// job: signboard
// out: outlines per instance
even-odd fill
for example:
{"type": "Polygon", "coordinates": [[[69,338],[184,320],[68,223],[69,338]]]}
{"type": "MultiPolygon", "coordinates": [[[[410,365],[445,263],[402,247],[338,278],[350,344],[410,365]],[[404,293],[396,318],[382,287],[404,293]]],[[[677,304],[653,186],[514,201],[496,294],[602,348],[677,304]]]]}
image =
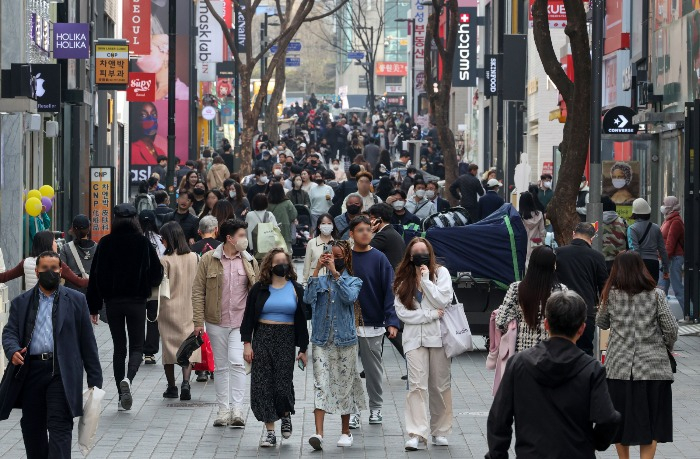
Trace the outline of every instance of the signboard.
{"type": "Polygon", "coordinates": [[[386,62],[380,61],[375,63],[375,72],[377,76],[406,76],[407,72],[408,64],[404,62],[386,62]]]}
{"type": "Polygon", "coordinates": [[[638,131],[638,124],[633,124],[632,119],[636,114],[634,110],[625,106],[617,106],[607,111],[603,118],[602,127],[603,134],[636,134],[638,131]]]}
{"type": "Polygon", "coordinates": [[[543,162],[542,165],[542,175],[548,174],[553,176],[554,168],[554,163],[553,161],[551,162],[543,162]]]}
{"type": "Polygon", "coordinates": [[[602,161],[602,172],[603,176],[602,185],[602,190],[605,195],[609,196],[616,205],[619,213],[621,207],[629,206],[629,211],[631,214],[631,206],[634,200],[640,197],[641,176],[640,175],[640,161],[616,161],[602,161]]]}
{"type": "Polygon", "coordinates": [[[457,44],[455,50],[455,57],[453,65],[453,87],[475,87],[477,81],[476,68],[477,46],[476,34],[477,32],[477,8],[473,7],[458,7],[457,11],[458,17],[457,44]]]}
{"type": "Polygon", "coordinates": [[[122,37],[127,40],[130,47],[130,51],[136,55],[143,56],[151,55],[151,0],[122,0],[122,37]]]}
{"type": "MultiPolygon", "coordinates": [[[[301,52],[302,48],[302,43],[297,41],[291,41],[287,46],[287,53],[296,53],[301,52]]],[[[274,54],[277,50],[278,48],[277,44],[270,47],[270,52],[274,54]]]]}
{"type": "Polygon", "coordinates": [[[48,52],[50,48],[50,42],[51,36],[50,32],[51,26],[51,22],[47,19],[36,14],[37,13],[31,13],[31,24],[32,28],[30,32],[32,41],[40,50],[48,52]]]}
{"type": "Polygon", "coordinates": [[[215,108],[211,106],[206,106],[202,108],[202,113],[201,111],[202,118],[208,121],[210,121],[216,118],[216,113],[217,113],[215,108]]]}
{"type": "Polygon", "coordinates": [[[403,85],[386,85],[385,89],[387,93],[392,94],[401,93],[405,93],[405,91],[403,85]]]}
{"type": "MultiPolygon", "coordinates": [[[[196,63],[214,63],[223,61],[223,32],[219,24],[205,2],[199,2],[197,5],[197,16],[196,63]]],[[[213,10],[220,16],[224,15],[224,1],[211,1],[213,10]]],[[[212,69],[212,75],[214,74],[212,69]]]]}
{"type": "Polygon", "coordinates": [[[485,80],[484,87],[485,95],[489,97],[498,95],[502,69],[502,55],[498,54],[487,54],[485,57],[485,80]]]}
{"type": "Polygon", "coordinates": [[[299,57],[286,57],[285,60],[285,65],[288,67],[299,67],[301,63],[301,58],[299,57]]]}
{"type": "Polygon", "coordinates": [[[129,72],[129,85],[127,89],[127,101],[132,102],[150,102],[155,101],[156,85],[156,74],[152,73],[136,72],[129,72]]]}
{"type": "Polygon", "coordinates": [[[236,18],[236,23],[234,29],[238,28],[236,32],[237,40],[237,51],[240,53],[245,53],[246,51],[245,47],[246,41],[246,29],[245,31],[246,21],[245,16],[243,13],[245,10],[245,5],[240,5],[240,2],[235,2],[234,6],[236,18]]]}
{"type": "MultiPolygon", "coordinates": [[[[564,5],[564,0],[549,0],[547,6],[548,17],[550,29],[564,29],[567,23],[566,12],[564,5]]],[[[532,28],[533,24],[532,7],[535,1],[536,0],[529,0],[529,7],[528,11],[529,17],[529,27],[532,28]]]]}
{"type": "Polygon", "coordinates": [[[413,75],[414,83],[413,81],[414,95],[425,93],[424,82],[425,82],[424,63],[426,47],[427,29],[429,13],[429,9],[424,5],[423,0],[411,0],[411,8],[414,21],[414,26],[410,33],[414,35],[412,42],[412,47],[411,51],[414,60],[413,75]]]}
{"type": "Polygon", "coordinates": [[[86,23],[55,23],[53,29],[53,57],[56,59],[88,59],[90,56],[90,25],[86,23]]]}
{"type": "Polygon", "coordinates": [[[30,64],[30,73],[35,85],[35,92],[37,104],[37,111],[50,113],[60,111],[61,97],[61,68],[60,64],[30,64]]]}
{"type": "Polygon", "coordinates": [[[348,60],[363,60],[365,57],[365,52],[361,51],[349,51],[347,55],[348,60]]]}
{"type": "Polygon", "coordinates": [[[236,69],[234,61],[225,61],[227,62],[216,63],[216,75],[221,78],[234,78],[236,69]]]}
{"type": "Polygon", "coordinates": [[[95,47],[95,81],[96,85],[124,86],[128,85],[128,76],[129,46],[125,40],[110,40],[107,42],[96,42],[95,47]]]}
{"type": "Polygon", "coordinates": [[[90,167],[90,210],[91,232],[91,240],[97,242],[111,231],[111,227],[112,213],[114,205],[114,191],[113,187],[114,167],[90,167]]]}

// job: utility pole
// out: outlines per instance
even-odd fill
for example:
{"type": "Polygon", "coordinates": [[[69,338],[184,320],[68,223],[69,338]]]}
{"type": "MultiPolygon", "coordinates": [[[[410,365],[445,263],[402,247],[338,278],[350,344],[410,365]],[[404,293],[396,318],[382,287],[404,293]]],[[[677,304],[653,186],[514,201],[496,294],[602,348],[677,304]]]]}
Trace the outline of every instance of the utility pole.
{"type": "MultiPolygon", "coordinates": [[[[605,4],[605,0],[591,0],[590,4],[592,11],[592,51],[591,74],[591,107],[590,114],[591,118],[590,141],[589,147],[590,151],[589,203],[587,207],[587,221],[591,223],[597,222],[602,226],[603,210],[601,201],[602,185],[601,140],[602,127],[601,120],[602,86],[603,43],[603,35],[605,4]]],[[[593,248],[598,251],[602,251],[602,236],[593,239],[593,248]]]]}
{"type": "Polygon", "coordinates": [[[175,174],[175,152],[176,126],[175,119],[176,97],[175,93],[176,79],[176,57],[177,53],[176,34],[176,10],[177,0],[169,0],[169,7],[168,32],[169,39],[168,67],[168,153],[167,188],[170,192],[171,196],[171,202],[175,202],[174,196],[177,187],[175,183],[176,179],[175,174]]]}

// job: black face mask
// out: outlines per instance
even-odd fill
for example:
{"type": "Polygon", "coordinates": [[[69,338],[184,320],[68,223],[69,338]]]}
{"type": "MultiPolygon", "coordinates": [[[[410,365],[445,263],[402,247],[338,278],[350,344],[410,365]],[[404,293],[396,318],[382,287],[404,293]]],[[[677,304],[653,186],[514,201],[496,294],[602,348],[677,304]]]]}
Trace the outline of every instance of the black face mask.
{"type": "Polygon", "coordinates": [[[60,282],[60,273],[51,271],[38,272],[38,282],[40,286],[47,290],[53,291],[57,288],[60,282]]]}
{"type": "Polygon", "coordinates": [[[315,181],[317,184],[322,185],[324,183],[324,179],[316,179],[315,181]]]}
{"type": "Polygon", "coordinates": [[[337,272],[341,273],[345,268],[345,260],[341,258],[339,259],[335,259],[334,262],[335,268],[337,272]]]}
{"type": "Polygon", "coordinates": [[[348,205],[347,208],[347,213],[350,215],[356,215],[360,213],[362,207],[359,205],[348,205]]]}
{"type": "Polygon", "coordinates": [[[193,191],[193,194],[196,196],[202,196],[205,194],[205,190],[199,188],[195,188],[193,191]]]}
{"type": "Polygon", "coordinates": [[[429,267],[430,257],[428,254],[424,254],[420,253],[422,254],[414,254],[412,258],[414,266],[419,267],[424,265],[429,267]]]}
{"type": "Polygon", "coordinates": [[[274,266],[271,271],[275,275],[279,277],[286,277],[287,274],[289,270],[289,265],[287,264],[281,264],[274,266]]]}

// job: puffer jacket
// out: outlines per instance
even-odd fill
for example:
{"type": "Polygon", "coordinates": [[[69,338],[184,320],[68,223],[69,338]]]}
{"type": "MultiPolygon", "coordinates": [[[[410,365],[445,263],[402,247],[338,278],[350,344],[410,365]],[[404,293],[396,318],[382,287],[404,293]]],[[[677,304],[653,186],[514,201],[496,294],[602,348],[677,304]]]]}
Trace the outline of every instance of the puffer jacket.
{"type": "Polygon", "coordinates": [[[669,258],[676,256],[684,256],[685,225],[678,211],[669,213],[661,227],[661,232],[665,242],[666,251],[669,258]]]}

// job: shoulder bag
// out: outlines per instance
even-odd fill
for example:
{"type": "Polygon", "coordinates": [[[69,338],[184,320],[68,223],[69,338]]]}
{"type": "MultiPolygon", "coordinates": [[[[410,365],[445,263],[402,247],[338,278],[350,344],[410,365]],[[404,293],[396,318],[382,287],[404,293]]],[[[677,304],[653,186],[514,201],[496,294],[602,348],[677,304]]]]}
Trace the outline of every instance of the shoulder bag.
{"type": "Polygon", "coordinates": [[[81,274],[81,277],[85,279],[89,279],[89,274],[85,270],[79,255],[75,247],[75,241],[71,241],[71,242],[67,244],[70,251],[79,270],[81,274]]]}
{"type": "Polygon", "coordinates": [[[452,358],[465,352],[473,350],[472,336],[463,306],[457,299],[453,291],[453,302],[444,309],[444,314],[440,321],[441,335],[443,347],[448,358],[452,358]]]}

